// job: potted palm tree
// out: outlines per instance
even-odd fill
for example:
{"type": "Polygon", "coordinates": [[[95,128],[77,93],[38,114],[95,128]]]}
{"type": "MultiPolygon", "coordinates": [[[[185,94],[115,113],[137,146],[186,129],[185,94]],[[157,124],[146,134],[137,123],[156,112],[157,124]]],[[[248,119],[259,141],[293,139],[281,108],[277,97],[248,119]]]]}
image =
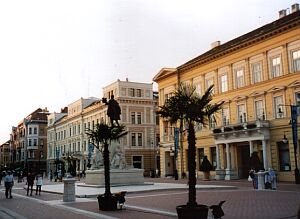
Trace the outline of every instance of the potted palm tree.
{"type": "Polygon", "coordinates": [[[110,141],[118,141],[122,137],[126,135],[125,126],[122,125],[118,126],[109,126],[103,123],[95,125],[94,129],[87,129],[86,133],[91,143],[98,149],[102,152],[103,156],[104,167],[105,183],[105,193],[98,196],[98,202],[100,211],[101,210],[107,211],[112,210],[117,210],[117,198],[111,193],[110,188],[110,171],[109,146],[110,141]]]}
{"type": "Polygon", "coordinates": [[[158,113],[161,117],[165,118],[171,122],[171,123],[175,124],[179,121],[180,123],[185,122],[187,125],[188,139],[188,163],[189,179],[188,184],[189,188],[188,201],[186,205],[181,205],[176,207],[178,216],[179,219],[192,218],[207,218],[208,211],[208,207],[205,205],[201,205],[197,204],[196,199],[196,164],[195,160],[196,144],[196,139],[194,125],[195,122],[201,123],[202,125],[206,125],[210,117],[219,110],[220,110],[223,103],[211,104],[212,98],[212,92],[213,86],[210,86],[203,96],[199,96],[196,92],[196,88],[192,86],[180,84],[179,89],[175,91],[175,94],[167,100],[164,105],[159,107],[158,113]]]}

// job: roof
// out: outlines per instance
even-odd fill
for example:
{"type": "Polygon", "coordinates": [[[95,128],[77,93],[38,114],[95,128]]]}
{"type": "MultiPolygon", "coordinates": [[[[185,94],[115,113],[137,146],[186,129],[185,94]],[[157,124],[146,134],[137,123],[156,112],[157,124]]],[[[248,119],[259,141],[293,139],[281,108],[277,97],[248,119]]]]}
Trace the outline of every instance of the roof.
{"type": "Polygon", "coordinates": [[[234,39],[227,42],[208,51],[176,68],[181,71],[194,67],[198,65],[212,60],[220,57],[229,53],[231,53],[241,48],[247,47],[253,44],[271,37],[286,31],[300,26],[300,11],[296,11],[286,16],[252,31],[234,39]]]}

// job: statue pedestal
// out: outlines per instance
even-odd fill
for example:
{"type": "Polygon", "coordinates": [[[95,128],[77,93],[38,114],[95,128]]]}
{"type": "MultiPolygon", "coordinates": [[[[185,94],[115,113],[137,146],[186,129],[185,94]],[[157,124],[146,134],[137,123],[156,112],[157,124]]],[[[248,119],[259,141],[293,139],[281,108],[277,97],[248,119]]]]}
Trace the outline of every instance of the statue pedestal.
{"type": "MultiPolygon", "coordinates": [[[[144,175],[143,177],[144,170],[142,169],[131,168],[129,169],[110,169],[110,185],[126,185],[139,184],[143,184],[144,182],[144,175]]],[[[86,173],[85,183],[87,184],[94,185],[104,186],[105,182],[104,169],[96,169],[94,170],[87,170],[86,173]]]]}

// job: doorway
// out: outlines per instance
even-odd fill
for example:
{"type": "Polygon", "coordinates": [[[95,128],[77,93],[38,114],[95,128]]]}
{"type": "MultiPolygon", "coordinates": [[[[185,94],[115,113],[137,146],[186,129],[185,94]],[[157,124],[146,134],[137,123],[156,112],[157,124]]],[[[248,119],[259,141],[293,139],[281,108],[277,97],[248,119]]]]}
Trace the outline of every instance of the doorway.
{"type": "Polygon", "coordinates": [[[238,161],[238,174],[240,178],[248,178],[249,174],[250,166],[250,149],[249,145],[242,145],[237,147],[238,161]]]}

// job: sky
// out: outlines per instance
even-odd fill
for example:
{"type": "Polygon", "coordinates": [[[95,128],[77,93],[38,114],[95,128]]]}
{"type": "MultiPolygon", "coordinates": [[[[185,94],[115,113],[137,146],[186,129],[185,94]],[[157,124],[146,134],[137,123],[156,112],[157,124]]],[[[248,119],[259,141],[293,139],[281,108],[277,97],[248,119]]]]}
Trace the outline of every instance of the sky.
{"type": "MultiPolygon", "coordinates": [[[[5,143],[10,137],[12,126],[17,126],[20,121],[36,109],[47,107],[50,113],[57,112],[62,108],[82,97],[102,97],[102,88],[119,79],[147,83],[151,83],[154,76],[164,67],[176,67],[205,52],[211,48],[211,43],[218,40],[224,43],[259,27],[278,19],[278,10],[289,8],[288,13],[292,4],[299,3],[299,0],[214,0],[207,1],[193,0],[90,0],[86,1],[70,0],[16,0],[10,1],[0,0],[0,96],[1,100],[0,115],[0,144],[5,143]]],[[[155,82],[154,89],[158,89],[155,82]]]]}

